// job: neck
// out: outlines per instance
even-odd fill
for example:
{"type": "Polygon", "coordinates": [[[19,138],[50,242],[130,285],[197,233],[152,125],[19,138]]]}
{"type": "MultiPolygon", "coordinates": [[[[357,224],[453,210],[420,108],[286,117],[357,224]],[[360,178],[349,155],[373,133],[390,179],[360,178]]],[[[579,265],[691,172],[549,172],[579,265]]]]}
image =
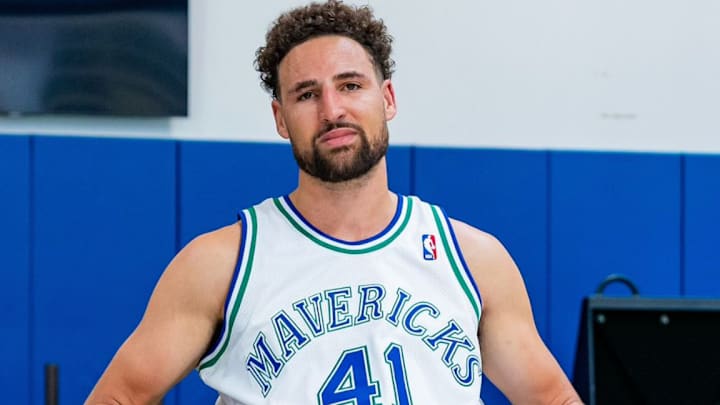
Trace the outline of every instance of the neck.
{"type": "Polygon", "coordinates": [[[340,183],[327,183],[300,171],[298,188],[290,194],[290,199],[306,220],[325,233],[339,239],[349,241],[357,241],[369,238],[381,232],[390,222],[396,212],[397,196],[388,189],[386,163],[384,158],[365,175],[360,178],[340,183]]]}

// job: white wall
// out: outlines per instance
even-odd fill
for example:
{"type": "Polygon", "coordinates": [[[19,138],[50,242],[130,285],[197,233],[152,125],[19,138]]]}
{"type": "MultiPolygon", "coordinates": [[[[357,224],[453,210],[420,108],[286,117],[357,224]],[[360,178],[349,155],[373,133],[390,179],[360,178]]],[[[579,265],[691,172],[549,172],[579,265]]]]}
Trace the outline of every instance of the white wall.
{"type": "MultiPolygon", "coordinates": [[[[446,0],[442,2],[375,0],[369,2],[394,34],[397,71],[394,80],[400,112],[391,125],[391,139],[394,144],[440,145],[487,147],[705,152],[720,153],[720,2],[716,0],[615,0],[593,1],[553,0],[446,0]]],[[[279,12],[305,2],[297,0],[275,0],[261,3],[232,0],[190,0],[190,118],[162,120],[32,117],[0,118],[0,133],[74,134],[192,139],[281,141],[275,134],[267,95],[261,90],[252,63],[256,48],[262,43],[266,29],[279,12]]]]}

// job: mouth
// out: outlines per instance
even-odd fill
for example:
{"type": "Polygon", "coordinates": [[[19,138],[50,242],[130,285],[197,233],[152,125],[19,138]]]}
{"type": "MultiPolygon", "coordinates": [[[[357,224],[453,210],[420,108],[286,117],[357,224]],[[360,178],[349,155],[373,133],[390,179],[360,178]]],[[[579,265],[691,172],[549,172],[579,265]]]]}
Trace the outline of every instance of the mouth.
{"type": "Polygon", "coordinates": [[[357,135],[357,131],[352,128],[341,127],[343,128],[337,128],[326,132],[319,137],[317,141],[319,144],[323,144],[333,148],[347,145],[353,142],[357,135]]]}

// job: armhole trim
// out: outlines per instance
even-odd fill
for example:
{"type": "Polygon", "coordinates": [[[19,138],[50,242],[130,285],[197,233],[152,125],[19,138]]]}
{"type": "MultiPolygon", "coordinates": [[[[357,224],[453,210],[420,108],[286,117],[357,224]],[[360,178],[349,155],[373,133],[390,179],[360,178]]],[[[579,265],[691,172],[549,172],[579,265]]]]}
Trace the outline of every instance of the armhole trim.
{"type": "Polygon", "coordinates": [[[469,301],[473,309],[478,320],[480,320],[482,307],[482,300],[478,288],[463,256],[453,228],[449,219],[443,210],[439,206],[431,205],[432,213],[437,226],[444,249],[447,254],[450,265],[457,280],[469,301]]]}
{"type": "Polygon", "coordinates": [[[248,282],[251,273],[255,249],[257,232],[257,219],[254,207],[240,212],[237,216],[242,224],[242,233],[237,262],[233,278],[225,305],[225,320],[223,324],[222,330],[214,344],[200,362],[197,370],[199,371],[212,366],[219,360],[227,348],[230,338],[235,320],[239,310],[248,282]],[[240,284],[237,282],[241,278],[240,284]]]}

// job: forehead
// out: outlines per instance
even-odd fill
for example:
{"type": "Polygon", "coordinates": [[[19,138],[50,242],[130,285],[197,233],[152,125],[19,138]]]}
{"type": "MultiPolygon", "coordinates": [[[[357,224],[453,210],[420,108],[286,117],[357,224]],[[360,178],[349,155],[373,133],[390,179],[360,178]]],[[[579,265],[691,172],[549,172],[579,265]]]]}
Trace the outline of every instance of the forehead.
{"type": "Polygon", "coordinates": [[[370,76],[374,71],[374,66],[370,55],[365,48],[356,41],[347,37],[335,35],[327,35],[308,40],[291,49],[278,66],[279,82],[282,85],[304,80],[319,80],[325,77],[331,77],[339,73],[350,71],[356,71],[370,76]]]}

